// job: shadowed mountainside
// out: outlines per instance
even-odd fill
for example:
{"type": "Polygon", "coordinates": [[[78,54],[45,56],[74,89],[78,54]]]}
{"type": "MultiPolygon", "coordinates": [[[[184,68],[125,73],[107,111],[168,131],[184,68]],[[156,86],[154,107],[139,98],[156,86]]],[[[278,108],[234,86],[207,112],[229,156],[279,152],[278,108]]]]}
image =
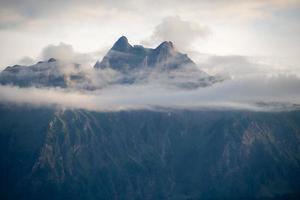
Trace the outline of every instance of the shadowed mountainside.
{"type": "Polygon", "coordinates": [[[24,107],[18,107],[0,106],[0,128],[1,154],[0,159],[1,199],[190,199],[284,199],[299,198],[300,166],[300,111],[266,113],[262,112],[227,111],[174,111],[165,112],[143,111],[133,111],[106,113],[89,112],[81,110],[59,110],[24,107]]]}

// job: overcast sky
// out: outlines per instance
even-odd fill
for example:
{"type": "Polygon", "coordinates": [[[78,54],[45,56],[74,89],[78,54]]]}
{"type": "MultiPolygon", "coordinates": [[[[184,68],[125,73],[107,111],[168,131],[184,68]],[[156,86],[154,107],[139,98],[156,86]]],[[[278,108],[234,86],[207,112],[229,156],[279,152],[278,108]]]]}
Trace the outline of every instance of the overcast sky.
{"type": "Polygon", "coordinates": [[[54,0],[50,1],[44,0],[0,0],[0,68],[33,58],[44,58],[41,52],[45,52],[45,48],[62,43],[69,48],[79,53],[92,53],[100,58],[105,50],[112,46],[116,39],[122,35],[126,35],[132,44],[142,44],[154,47],[164,40],[172,40],[180,51],[206,54],[244,56],[262,56],[287,60],[291,64],[300,65],[300,24],[300,0],[294,0],[185,0],[127,0],[54,0]]]}

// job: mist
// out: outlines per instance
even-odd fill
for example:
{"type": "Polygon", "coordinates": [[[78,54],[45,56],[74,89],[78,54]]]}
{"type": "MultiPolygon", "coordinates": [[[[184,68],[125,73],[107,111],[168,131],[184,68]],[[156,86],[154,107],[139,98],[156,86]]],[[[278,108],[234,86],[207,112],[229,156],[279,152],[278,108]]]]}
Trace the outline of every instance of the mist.
{"type": "Polygon", "coordinates": [[[22,88],[14,86],[0,86],[0,103],[24,104],[36,106],[52,106],[61,108],[76,109],[85,109],[95,111],[114,111],[144,109],[163,109],[161,108],[198,110],[205,109],[231,109],[261,111],[274,111],[290,109],[297,109],[300,102],[300,79],[296,76],[283,76],[265,77],[261,77],[237,79],[228,80],[211,86],[192,90],[185,90],[167,87],[151,83],[131,85],[116,85],[104,88],[105,89],[91,91],[63,89],[59,88],[37,88],[33,87],[27,88],[22,88]]]}

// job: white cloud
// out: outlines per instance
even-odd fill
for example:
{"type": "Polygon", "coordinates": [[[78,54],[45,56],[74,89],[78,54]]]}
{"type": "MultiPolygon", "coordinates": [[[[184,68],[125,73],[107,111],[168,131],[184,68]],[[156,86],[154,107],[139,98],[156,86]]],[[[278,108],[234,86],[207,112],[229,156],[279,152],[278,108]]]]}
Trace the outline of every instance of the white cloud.
{"type": "Polygon", "coordinates": [[[71,45],[63,43],[61,43],[57,45],[49,45],[42,50],[41,56],[42,60],[47,60],[51,58],[53,58],[64,61],[69,62],[81,63],[82,64],[86,63],[90,63],[93,59],[92,55],[83,53],[76,52],[71,45]]]}
{"type": "Polygon", "coordinates": [[[199,24],[188,21],[183,20],[178,16],[171,16],[163,19],[161,23],[156,26],[153,33],[150,38],[146,41],[143,43],[155,43],[163,41],[172,41],[178,49],[185,50],[189,49],[193,43],[195,43],[198,39],[202,39],[206,37],[210,34],[210,31],[208,27],[200,26],[199,24]]]}
{"type": "Polygon", "coordinates": [[[36,61],[32,58],[27,56],[25,57],[24,57],[17,62],[17,64],[21,65],[25,65],[26,66],[34,64],[36,61]]]}
{"type": "Polygon", "coordinates": [[[78,11],[78,8],[88,9],[95,12],[102,8],[105,10],[115,10],[119,13],[125,14],[129,12],[137,13],[137,16],[142,14],[153,16],[152,12],[156,11],[156,14],[161,14],[168,11],[174,14],[178,12],[182,13],[182,9],[185,12],[189,11],[191,14],[196,15],[201,12],[211,13],[211,16],[233,17],[238,18],[245,17],[252,17],[263,16],[270,11],[291,6],[299,5],[299,0],[267,0],[263,1],[259,0],[246,0],[242,1],[230,0],[223,0],[213,1],[205,0],[197,1],[189,0],[185,1],[177,0],[158,0],[154,2],[149,0],[129,0],[125,1],[117,0],[112,1],[108,0],[63,0],[65,1],[57,0],[48,1],[34,0],[1,0],[0,3],[1,12],[0,28],[10,28],[24,24],[37,19],[45,19],[51,16],[57,16],[63,13],[66,13],[72,15],[78,11]],[[211,12],[212,9],[215,12],[211,12]]]}
{"type": "Polygon", "coordinates": [[[155,109],[159,108],[192,109],[236,109],[260,111],[271,111],[289,108],[294,109],[293,105],[297,104],[299,109],[300,99],[300,79],[295,76],[287,76],[265,77],[260,77],[229,80],[212,86],[195,90],[181,90],[150,84],[144,85],[116,86],[94,91],[74,91],[59,89],[25,88],[21,88],[9,86],[0,86],[0,102],[5,103],[28,104],[38,106],[57,106],[65,108],[69,108],[84,109],[98,111],[113,111],[139,109],[155,109]]]}

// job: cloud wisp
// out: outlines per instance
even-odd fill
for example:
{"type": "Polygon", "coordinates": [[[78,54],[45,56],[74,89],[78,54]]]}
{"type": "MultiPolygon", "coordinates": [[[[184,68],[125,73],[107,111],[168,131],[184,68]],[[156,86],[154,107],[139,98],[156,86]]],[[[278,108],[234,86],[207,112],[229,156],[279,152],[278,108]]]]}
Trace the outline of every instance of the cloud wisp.
{"type": "Polygon", "coordinates": [[[86,53],[87,54],[83,53],[76,52],[73,48],[73,46],[68,44],[62,43],[61,43],[57,45],[49,45],[45,47],[42,51],[41,56],[42,60],[47,60],[51,58],[55,58],[59,60],[64,60],[62,61],[69,62],[80,63],[82,64],[91,62],[94,59],[91,53],[90,54],[86,53]]]}
{"type": "MultiPolygon", "coordinates": [[[[210,35],[211,32],[208,27],[202,26],[199,25],[199,24],[188,21],[183,20],[178,16],[170,16],[163,19],[160,24],[157,25],[154,30],[151,37],[150,37],[149,41],[153,42],[162,41],[166,41],[170,40],[170,41],[174,42],[179,49],[187,50],[187,49],[191,48],[191,46],[196,40],[205,38],[210,35]]],[[[145,41],[144,43],[151,43],[146,41],[145,41]]]]}
{"type": "Polygon", "coordinates": [[[0,103],[27,104],[37,106],[56,106],[61,108],[80,109],[84,109],[96,111],[115,111],[126,110],[167,108],[174,109],[188,109],[192,110],[211,109],[215,110],[224,109],[253,110],[251,111],[276,111],[288,109],[298,109],[300,102],[300,79],[295,76],[278,76],[269,78],[261,77],[229,80],[209,87],[201,88],[194,90],[183,90],[158,86],[154,84],[134,85],[117,85],[100,90],[90,91],[77,91],[65,89],[51,88],[22,88],[11,86],[0,86],[0,103]]]}

